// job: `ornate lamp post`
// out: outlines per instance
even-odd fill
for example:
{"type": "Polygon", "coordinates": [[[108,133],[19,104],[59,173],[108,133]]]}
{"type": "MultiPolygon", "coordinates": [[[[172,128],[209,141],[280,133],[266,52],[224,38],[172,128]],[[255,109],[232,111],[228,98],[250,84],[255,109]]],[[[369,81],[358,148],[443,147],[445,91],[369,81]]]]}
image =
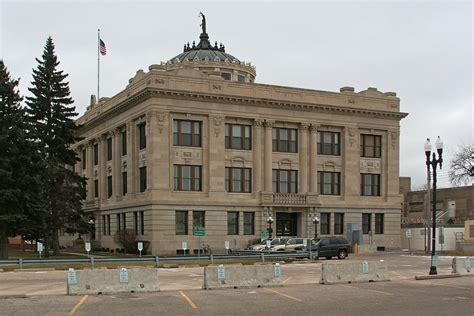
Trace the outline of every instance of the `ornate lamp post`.
{"type": "Polygon", "coordinates": [[[92,238],[94,226],[95,223],[93,219],[92,218],[87,222],[89,225],[88,243],[89,241],[90,243],[92,238]]]}
{"type": "Polygon", "coordinates": [[[315,231],[314,236],[315,240],[317,237],[317,225],[318,225],[320,221],[318,217],[316,216],[315,216],[312,221],[315,227],[315,231]]]}
{"type": "Polygon", "coordinates": [[[268,224],[269,225],[267,229],[269,235],[269,239],[273,238],[272,237],[272,226],[271,228],[273,221],[274,223],[274,218],[273,220],[272,216],[269,216],[266,220],[266,221],[268,224]]]}
{"type": "Polygon", "coordinates": [[[426,164],[429,172],[431,166],[432,168],[433,179],[432,214],[432,243],[431,260],[430,275],[437,275],[437,269],[435,261],[436,251],[436,199],[437,169],[438,163],[441,171],[443,159],[442,158],[443,147],[443,143],[438,135],[437,140],[435,144],[438,155],[438,157],[436,160],[436,153],[433,151],[431,160],[430,161],[431,150],[432,146],[428,137],[424,145],[425,152],[426,158],[426,164]]]}

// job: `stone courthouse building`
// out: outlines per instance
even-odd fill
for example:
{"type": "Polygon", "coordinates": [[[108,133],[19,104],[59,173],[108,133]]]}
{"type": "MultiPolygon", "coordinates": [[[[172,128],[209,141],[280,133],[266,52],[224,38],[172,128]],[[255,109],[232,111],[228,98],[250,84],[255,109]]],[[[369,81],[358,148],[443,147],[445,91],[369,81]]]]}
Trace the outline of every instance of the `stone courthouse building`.
{"type": "Polygon", "coordinates": [[[85,138],[74,146],[82,160],[74,167],[76,171],[88,178],[85,210],[95,222],[95,239],[100,247],[117,248],[114,236],[118,230],[134,229],[140,240],[150,241],[149,252],[160,255],[176,254],[185,240],[192,254],[198,247],[197,237],[193,236],[194,227],[204,227],[207,233],[201,240],[213,248],[224,248],[224,241],[229,240],[232,248],[245,248],[250,240],[260,238],[260,233],[268,227],[267,218],[272,217],[273,235],[314,237],[313,217],[319,217],[318,235],[346,235],[349,225],[356,224],[363,232],[363,242],[367,243],[370,235],[377,246],[392,248],[400,246],[401,196],[399,192],[399,121],[408,114],[400,112],[399,101],[394,92],[380,92],[374,87],[356,93],[352,87],[342,87],[338,93],[255,83],[256,67],[229,54],[223,45],[210,43],[204,18],[199,42],[185,45],[183,52],[163,63],[150,66],[148,72],[139,70],[123,91],[110,98],[101,98],[97,103],[93,97],[85,114],[76,121],[82,125],[80,136],[85,138]]]}

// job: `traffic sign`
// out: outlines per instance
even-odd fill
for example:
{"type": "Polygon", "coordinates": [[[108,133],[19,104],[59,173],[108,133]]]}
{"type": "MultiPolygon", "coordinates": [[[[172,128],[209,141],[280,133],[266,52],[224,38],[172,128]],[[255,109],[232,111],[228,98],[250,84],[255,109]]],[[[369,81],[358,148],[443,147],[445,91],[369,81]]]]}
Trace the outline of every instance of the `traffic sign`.
{"type": "Polygon", "coordinates": [[[86,242],[85,245],[85,249],[87,253],[88,251],[88,254],[91,250],[91,243],[90,242],[86,242]]]}
{"type": "Polygon", "coordinates": [[[187,248],[187,243],[188,242],[184,241],[182,243],[182,249],[185,251],[188,247],[187,248]]]}
{"type": "Polygon", "coordinates": [[[230,242],[229,241],[225,241],[225,249],[229,250],[228,249],[230,248],[230,242]]]}
{"type": "Polygon", "coordinates": [[[140,252],[143,251],[143,242],[138,242],[137,247],[140,252]]]}
{"type": "Polygon", "coordinates": [[[43,244],[41,242],[37,242],[37,251],[41,253],[42,251],[43,253],[43,244]]]}
{"type": "Polygon", "coordinates": [[[205,228],[203,227],[195,227],[194,230],[194,236],[196,236],[200,237],[205,236],[205,228]]]}
{"type": "Polygon", "coordinates": [[[406,232],[406,238],[409,239],[412,237],[411,229],[407,228],[405,234],[406,232]]]}

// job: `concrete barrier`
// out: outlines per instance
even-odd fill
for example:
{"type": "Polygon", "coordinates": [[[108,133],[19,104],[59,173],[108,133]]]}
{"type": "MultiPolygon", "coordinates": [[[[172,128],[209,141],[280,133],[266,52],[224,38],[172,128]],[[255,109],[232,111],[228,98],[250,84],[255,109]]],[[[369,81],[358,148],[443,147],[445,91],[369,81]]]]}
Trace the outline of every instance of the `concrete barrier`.
{"type": "Polygon", "coordinates": [[[457,273],[460,275],[474,275],[474,262],[473,258],[467,257],[454,257],[452,263],[452,271],[453,273],[457,273]]]}
{"type": "Polygon", "coordinates": [[[109,294],[127,292],[159,292],[158,273],[156,268],[136,268],[128,269],[122,268],[120,269],[92,269],[78,270],[70,269],[67,273],[67,295],[99,294],[109,294]]]}
{"type": "Polygon", "coordinates": [[[377,247],[374,245],[367,245],[363,244],[358,246],[358,254],[373,254],[377,253],[377,247]]]}
{"type": "Polygon", "coordinates": [[[382,261],[361,261],[359,262],[334,262],[322,263],[322,267],[320,283],[323,284],[351,283],[360,282],[366,282],[389,281],[390,279],[386,263],[382,261]]]}
{"type": "Polygon", "coordinates": [[[245,265],[237,266],[211,265],[204,268],[204,278],[203,289],[243,288],[260,287],[274,287],[281,286],[281,268],[279,263],[272,265],[245,265]]]}

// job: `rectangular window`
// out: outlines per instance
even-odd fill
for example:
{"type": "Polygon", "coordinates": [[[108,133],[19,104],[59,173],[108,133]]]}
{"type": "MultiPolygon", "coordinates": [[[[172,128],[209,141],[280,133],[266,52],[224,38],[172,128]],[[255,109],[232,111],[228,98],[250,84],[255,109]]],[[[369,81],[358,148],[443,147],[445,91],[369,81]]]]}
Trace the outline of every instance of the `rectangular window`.
{"type": "Polygon", "coordinates": [[[251,192],[251,169],[247,168],[235,168],[225,167],[225,186],[227,192],[242,192],[247,193],[251,192]]]}
{"type": "Polygon", "coordinates": [[[338,172],[318,172],[318,193],[324,195],[340,195],[340,173],[338,172]]]}
{"type": "Polygon", "coordinates": [[[229,73],[221,73],[221,77],[225,80],[231,80],[231,74],[229,73]]]}
{"type": "Polygon", "coordinates": [[[139,225],[138,212],[133,212],[134,220],[134,226],[135,234],[138,235],[139,233],[139,225]]]}
{"type": "Polygon", "coordinates": [[[272,174],[273,193],[298,193],[298,171],[294,170],[285,170],[273,169],[272,174]]]}
{"type": "Polygon", "coordinates": [[[108,176],[107,179],[107,194],[108,198],[111,198],[113,193],[112,189],[113,185],[112,180],[112,176],[108,176]]]}
{"type": "Polygon", "coordinates": [[[122,172],[122,194],[124,197],[127,193],[127,172],[122,172]]]}
{"type": "Polygon", "coordinates": [[[255,233],[254,225],[255,221],[255,213],[253,212],[245,212],[243,213],[244,219],[244,235],[254,235],[255,233]]]}
{"type": "Polygon", "coordinates": [[[86,150],[84,150],[86,149],[82,150],[82,169],[85,170],[86,168],[86,150]]]}
{"type": "Polygon", "coordinates": [[[379,135],[371,135],[361,134],[360,137],[360,153],[361,157],[381,158],[381,136],[379,135]]]}
{"type": "Polygon", "coordinates": [[[93,152],[94,156],[94,164],[95,166],[98,165],[98,161],[99,153],[98,144],[94,144],[94,148],[93,152]]]}
{"type": "Polygon", "coordinates": [[[205,228],[205,211],[193,211],[193,232],[196,227],[205,228]]]}
{"type": "Polygon", "coordinates": [[[375,214],[375,234],[384,234],[384,214],[375,214]]]}
{"type": "Polygon", "coordinates": [[[363,213],[362,216],[362,226],[363,234],[369,234],[369,231],[371,231],[371,218],[372,214],[370,213],[363,213]]]}
{"type": "Polygon", "coordinates": [[[202,122],[198,121],[194,121],[174,120],[173,123],[173,142],[175,146],[182,146],[201,147],[201,138],[202,122]]]}
{"type": "Polygon", "coordinates": [[[122,131],[121,134],[121,140],[122,152],[122,156],[127,155],[127,135],[126,131],[122,131]]]}
{"type": "Polygon", "coordinates": [[[106,216],[104,215],[102,215],[102,226],[103,230],[102,233],[103,235],[107,235],[107,232],[106,227],[107,229],[106,222],[106,216]]]}
{"type": "Polygon", "coordinates": [[[410,202],[409,205],[409,211],[412,212],[420,212],[424,210],[424,203],[422,202],[410,202]]]}
{"type": "Polygon", "coordinates": [[[380,175],[378,174],[361,174],[361,195],[364,196],[380,196],[380,175]]]}
{"type": "Polygon", "coordinates": [[[139,212],[140,216],[140,233],[141,235],[145,235],[145,231],[144,218],[144,211],[141,211],[139,212]]]}
{"type": "Polygon", "coordinates": [[[145,192],[145,191],[147,188],[147,173],[146,166],[139,168],[139,186],[140,192],[145,192]]]}
{"type": "Polygon", "coordinates": [[[121,231],[122,230],[121,219],[121,214],[116,214],[117,230],[117,231],[121,231]]]}
{"type": "Polygon", "coordinates": [[[123,230],[126,230],[127,228],[126,226],[127,222],[126,217],[126,213],[122,213],[121,216],[122,214],[122,222],[123,230]]]}
{"type": "Polygon", "coordinates": [[[176,211],[175,218],[175,223],[176,235],[188,235],[188,211],[176,211]]]}
{"type": "Polygon", "coordinates": [[[321,234],[324,235],[330,234],[330,213],[322,213],[320,214],[321,218],[320,225],[321,234]]]}
{"type": "Polygon", "coordinates": [[[247,125],[225,124],[225,147],[228,149],[236,149],[251,150],[251,126],[247,125]]]}
{"type": "Polygon", "coordinates": [[[317,136],[317,152],[318,154],[327,155],[335,155],[339,156],[340,154],[340,133],[336,132],[328,132],[318,131],[317,136]]]}
{"type": "Polygon", "coordinates": [[[273,152],[287,152],[296,153],[298,148],[297,135],[297,129],[279,128],[272,128],[272,142],[273,152]]]}
{"type": "Polygon", "coordinates": [[[137,125],[139,134],[139,150],[145,149],[146,147],[146,123],[142,123],[137,125]]]}
{"type": "Polygon", "coordinates": [[[107,138],[106,142],[107,144],[107,161],[113,160],[112,159],[112,138],[107,138]]]}
{"type": "Polygon", "coordinates": [[[94,197],[97,198],[99,197],[99,183],[97,179],[95,179],[94,182],[94,197]]]}
{"type": "Polygon", "coordinates": [[[238,235],[239,233],[239,212],[229,212],[227,213],[228,221],[228,235],[238,235]]]}
{"type": "Polygon", "coordinates": [[[238,75],[238,82],[243,83],[245,82],[245,76],[243,75],[238,75]]]}
{"type": "Polygon", "coordinates": [[[334,220],[334,234],[343,234],[344,228],[344,213],[335,213],[334,220]]]}
{"type": "Polygon", "coordinates": [[[174,165],[174,191],[201,191],[201,166],[181,165],[174,165]]]}
{"type": "Polygon", "coordinates": [[[107,223],[107,235],[111,235],[111,215],[106,215],[107,223]]]}

